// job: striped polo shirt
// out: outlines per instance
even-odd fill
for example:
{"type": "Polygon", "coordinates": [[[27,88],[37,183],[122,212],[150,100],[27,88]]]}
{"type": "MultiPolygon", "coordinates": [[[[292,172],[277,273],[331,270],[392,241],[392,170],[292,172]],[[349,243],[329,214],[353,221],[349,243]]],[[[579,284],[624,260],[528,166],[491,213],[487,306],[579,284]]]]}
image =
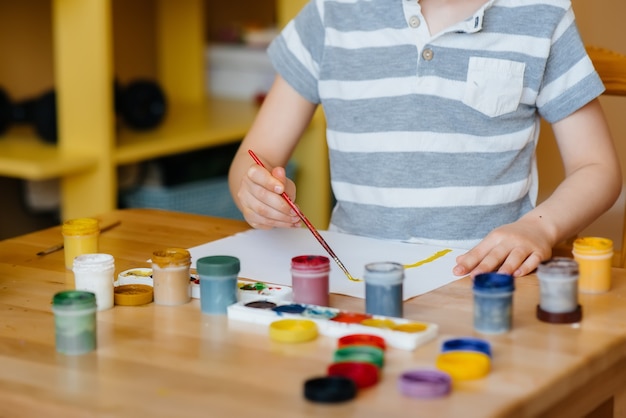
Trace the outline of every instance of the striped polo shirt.
{"type": "Polygon", "coordinates": [[[268,52],[278,73],[305,99],[323,106],[326,119],[333,194],[337,201],[332,216],[330,229],[358,235],[463,248],[472,247],[494,228],[516,220],[535,206],[538,184],[535,154],[541,116],[551,123],[561,120],[601,94],[604,88],[581,42],[569,0],[490,0],[469,18],[431,36],[417,0],[311,0],[270,45],[268,52]]]}

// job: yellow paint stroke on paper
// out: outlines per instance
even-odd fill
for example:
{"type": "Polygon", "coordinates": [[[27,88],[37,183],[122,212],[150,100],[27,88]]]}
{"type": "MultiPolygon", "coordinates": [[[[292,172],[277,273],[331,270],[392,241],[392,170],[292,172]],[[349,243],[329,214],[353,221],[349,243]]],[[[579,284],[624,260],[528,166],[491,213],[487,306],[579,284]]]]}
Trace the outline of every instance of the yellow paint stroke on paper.
{"type": "Polygon", "coordinates": [[[442,257],[453,250],[449,249],[445,249],[439,251],[428,257],[424,259],[412,264],[404,265],[404,269],[415,268],[421,266],[428,263],[432,262],[437,259],[442,257]]]}

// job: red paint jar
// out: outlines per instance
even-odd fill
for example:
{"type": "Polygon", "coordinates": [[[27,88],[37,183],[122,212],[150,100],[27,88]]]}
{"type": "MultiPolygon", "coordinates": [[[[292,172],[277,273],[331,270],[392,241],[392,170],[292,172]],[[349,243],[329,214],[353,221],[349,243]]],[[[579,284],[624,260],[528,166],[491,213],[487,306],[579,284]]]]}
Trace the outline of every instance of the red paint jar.
{"type": "Polygon", "coordinates": [[[328,257],[317,255],[303,255],[292,258],[291,266],[293,301],[297,303],[321,306],[329,306],[329,283],[330,263],[328,257]]]}

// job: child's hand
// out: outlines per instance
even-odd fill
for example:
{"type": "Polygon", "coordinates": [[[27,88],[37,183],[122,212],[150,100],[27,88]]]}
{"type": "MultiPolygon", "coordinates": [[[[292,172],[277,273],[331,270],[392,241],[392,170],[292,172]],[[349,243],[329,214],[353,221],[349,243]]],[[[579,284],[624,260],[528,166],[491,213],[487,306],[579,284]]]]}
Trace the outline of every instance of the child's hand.
{"type": "Polygon", "coordinates": [[[520,221],[502,226],[489,233],[481,242],[468,252],[456,258],[457,266],[452,270],[455,275],[469,275],[473,277],[482,273],[496,272],[513,275],[517,277],[529,274],[534,271],[540,262],[551,257],[553,244],[545,232],[541,228],[537,228],[520,221]]]}
{"type": "Polygon", "coordinates": [[[271,172],[260,166],[252,164],[243,178],[237,196],[241,205],[244,218],[253,228],[262,229],[270,229],[276,227],[300,227],[300,219],[281,195],[285,190],[293,201],[295,197],[295,184],[291,180],[286,178],[285,169],[281,167],[274,167],[271,172]]]}

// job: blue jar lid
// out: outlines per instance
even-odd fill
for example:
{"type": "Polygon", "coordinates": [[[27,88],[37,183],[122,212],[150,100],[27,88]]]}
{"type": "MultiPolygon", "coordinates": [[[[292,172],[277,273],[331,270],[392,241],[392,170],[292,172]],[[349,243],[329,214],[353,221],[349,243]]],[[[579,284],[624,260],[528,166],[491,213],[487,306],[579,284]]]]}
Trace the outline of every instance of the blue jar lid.
{"type": "Polygon", "coordinates": [[[473,286],[474,290],[477,290],[485,292],[495,292],[514,291],[514,279],[512,275],[491,272],[493,273],[485,273],[475,276],[473,286]]]}
{"type": "Polygon", "coordinates": [[[240,270],[240,260],[236,257],[219,255],[221,256],[209,256],[198,259],[197,264],[197,271],[199,275],[214,276],[229,276],[238,274],[240,270]]]}
{"type": "Polygon", "coordinates": [[[490,357],[492,356],[490,343],[487,341],[482,339],[470,337],[463,337],[457,338],[449,339],[443,342],[441,348],[441,352],[458,351],[470,351],[479,352],[485,354],[490,357]]]}

